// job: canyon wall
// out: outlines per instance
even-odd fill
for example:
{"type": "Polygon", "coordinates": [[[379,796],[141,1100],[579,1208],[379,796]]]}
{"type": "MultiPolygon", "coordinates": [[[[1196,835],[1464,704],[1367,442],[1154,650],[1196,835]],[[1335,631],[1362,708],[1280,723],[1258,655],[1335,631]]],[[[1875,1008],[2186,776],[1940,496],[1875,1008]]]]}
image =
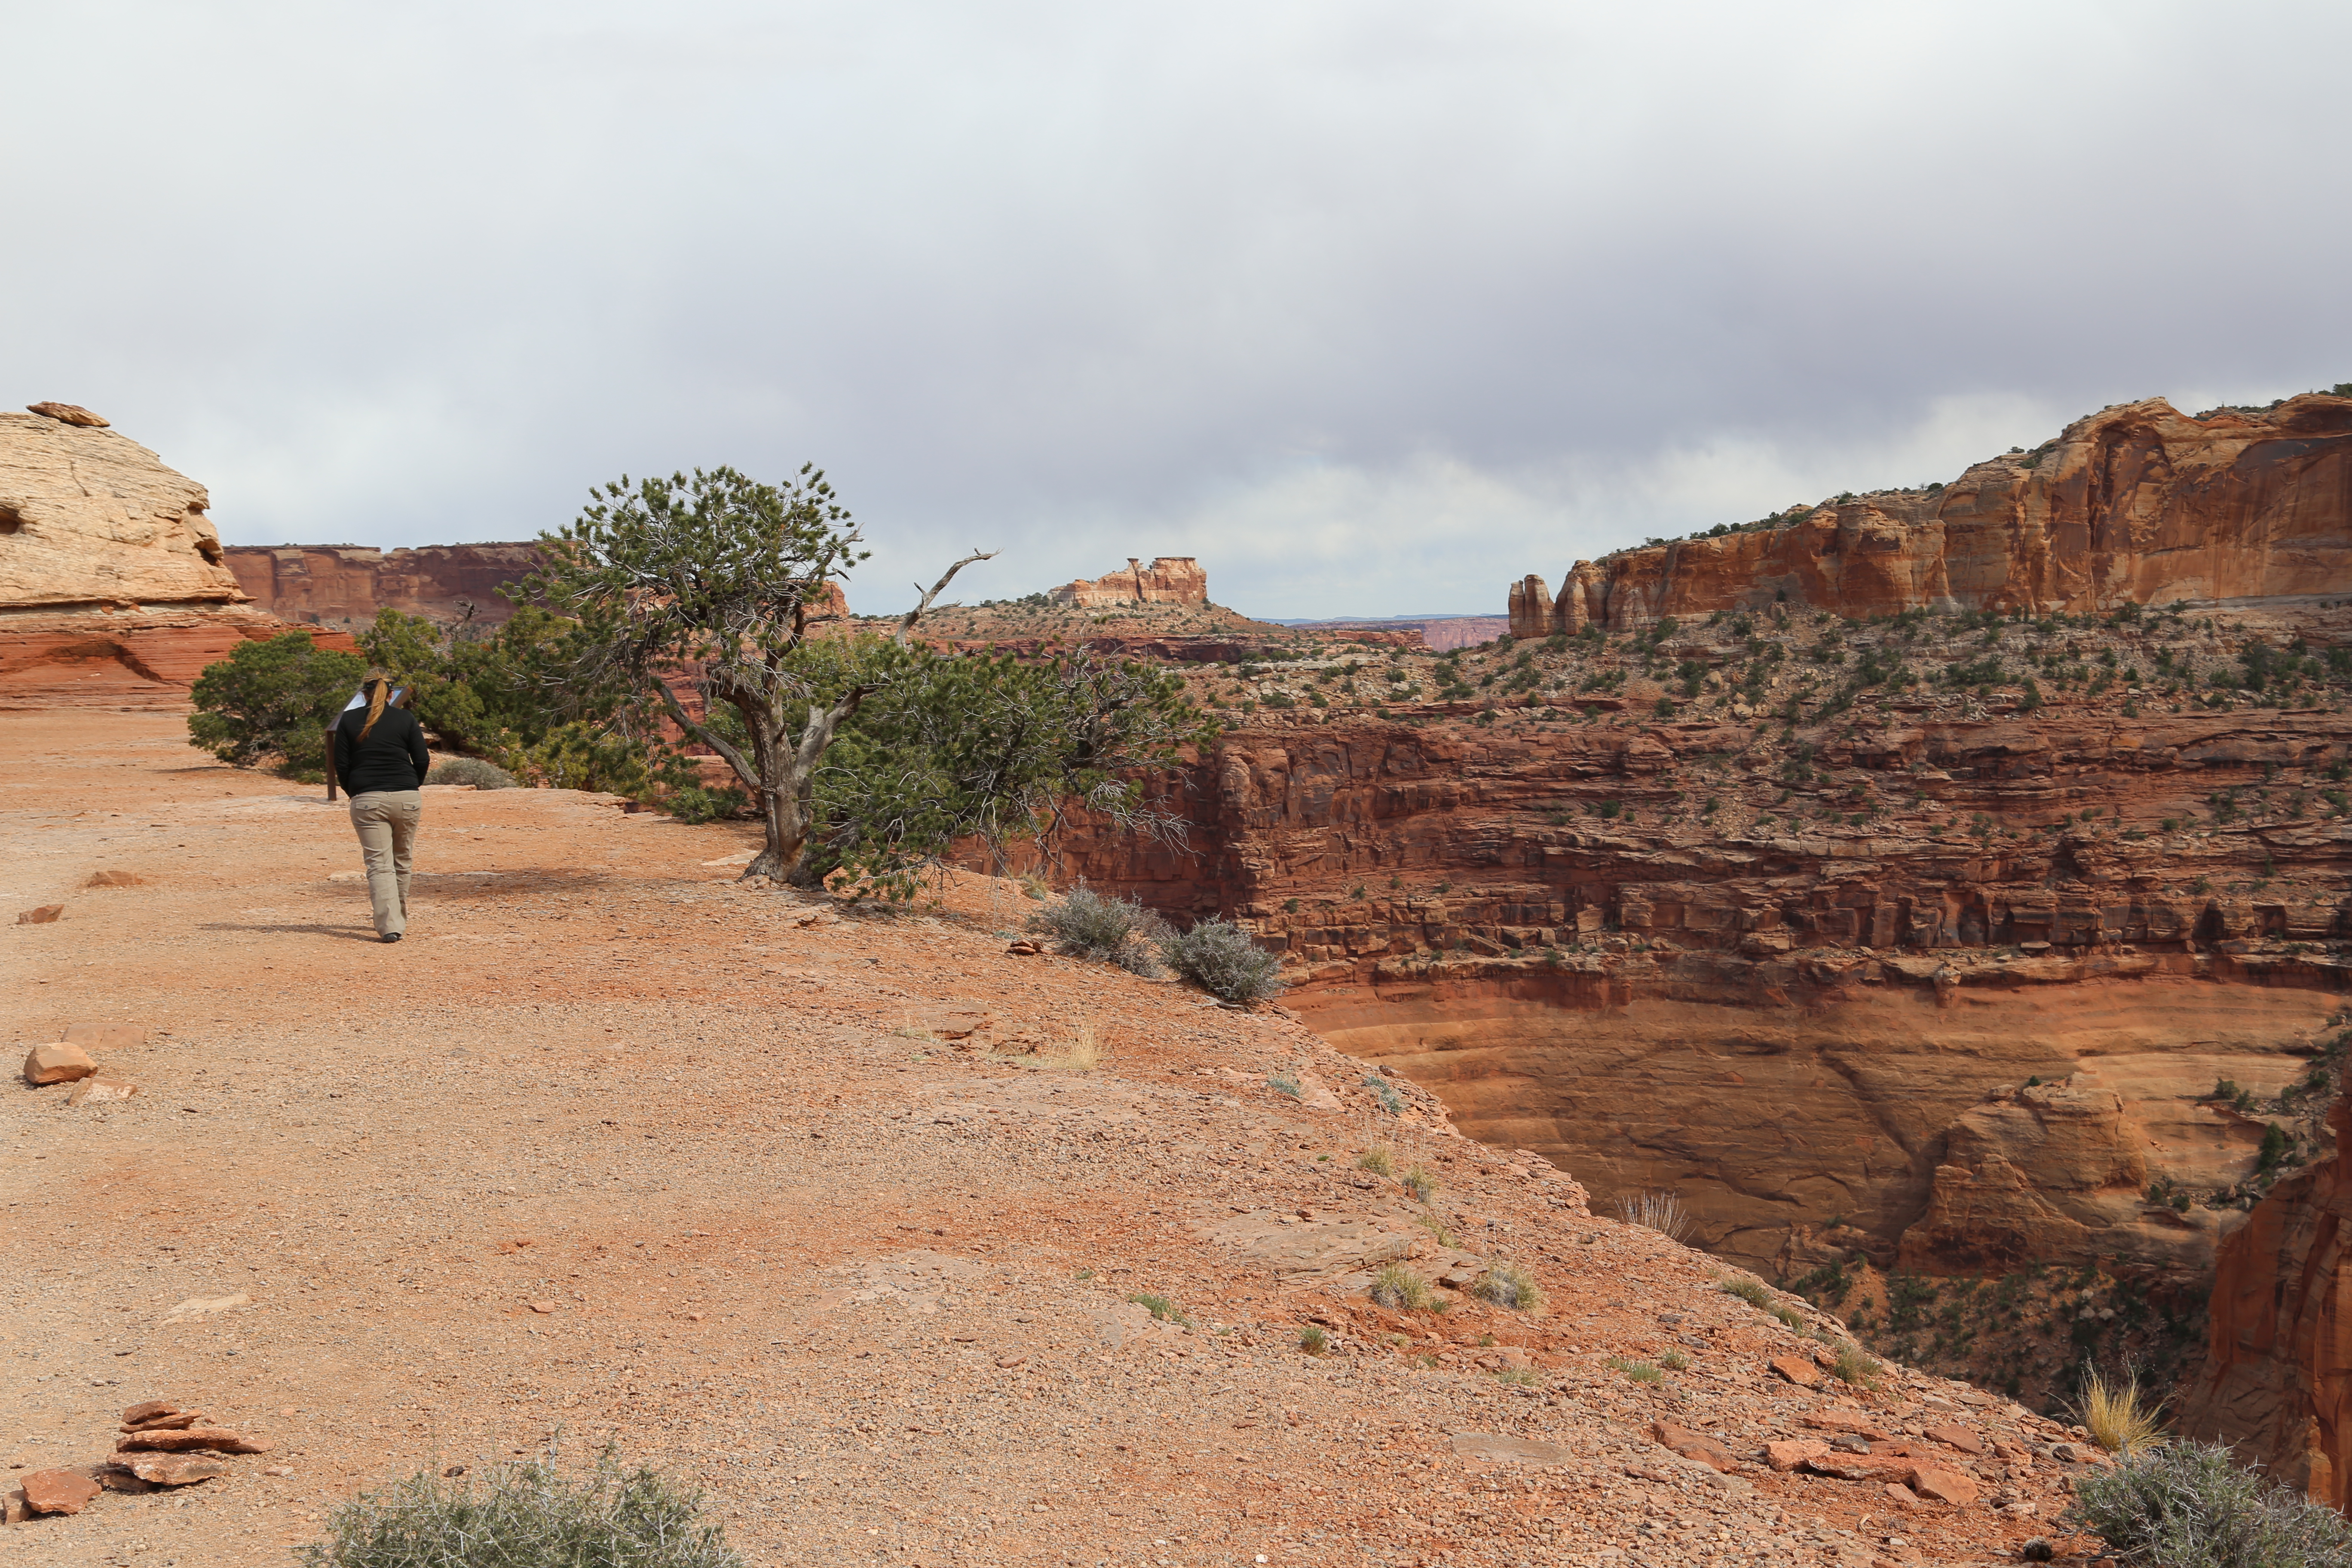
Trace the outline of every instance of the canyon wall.
{"type": "Polygon", "coordinates": [[[1659,1185],[1683,1193],[1710,1248],[1768,1268],[1799,1265],[1814,1239],[1838,1229],[1885,1264],[1963,1274],[2091,1257],[2181,1283],[2198,1277],[2236,1210],[2170,1207],[2146,1195],[2153,1176],[2221,1190],[2253,1175],[2265,1121],[2200,1100],[2223,1077],[2269,1095],[2297,1079],[2352,971],[2336,947],[2352,930],[2352,823],[2299,819],[2171,830],[2219,788],[2335,764],[2352,751],[2352,716],[2338,712],[1946,719],[1889,706],[1811,755],[1841,798],[1874,778],[1880,795],[1916,795],[1897,818],[1773,828],[1710,826],[1693,794],[1774,791],[1775,778],[1723,767],[1752,740],[1744,724],[1570,724],[1530,733],[1267,718],[1243,729],[1162,794],[1188,820],[1181,846],[1080,826],[1063,845],[1064,873],[1180,914],[1232,913],[1292,963],[1291,1007],[1334,1043],[1439,1089],[1460,1124],[1484,1141],[1541,1151],[1604,1195],[1659,1185]],[[1982,812],[2047,829],[2018,841],[1927,827],[1982,812]]]}
{"type": "Polygon", "coordinates": [[[1853,617],[1930,607],[2104,612],[2126,602],[2206,605],[2352,596],[2352,399],[2314,393],[2260,412],[2218,411],[2201,419],[2180,414],[2161,398],[2116,406],[2077,421],[2045,447],[1982,461],[1940,489],[1883,492],[1833,502],[1775,523],[1632,550],[1571,566],[1555,596],[1539,575],[1512,584],[1508,599],[1514,636],[1643,629],[1661,619],[1787,603],[1853,617]]]}
{"type": "Polygon", "coordinates": [[[0,414],[0,706],[179,707],[197,673],[246,640],[269,637],[289,629],[275,616],[251,605],[228,565],[210,516],[207,490],[85,410],[40,404],[53,413],[0,414]]]}
{"type": "Polygon", "coordinates": [[[254,602],[289,621],[347,629],[364,627],[384,608],[444,623],[467,620],[495,624],[509,618],[513,607],[499,589],[527,575],[540,564],[540,548],[533,542],[450,545],[386,551],[355,546],[231,546],[226,559],[241,588],[254,602]]]}
{"type": "Polygon", "coordinates": [[[2205,1363],[2184,1399],[2177,1424],[2189,1436],[2233,1444],[2241,1456],[2339,1510],[2352,1509],[2352,1096],[2339,1100],[2331,1117],[2337,1150],[2333,1158],[2281,1183],[2221,1247],[2211,1295],[2210,1333],[2205,1363]]]}
{"type": "Polygon", "coordinates": [[[1129,558],[1127,568],[1094,580],[1078,579],[1050,591],[1053,602],[1086,607],[1101,607],[1136,603],[1204,606],[1208,603],[1205,573],[1192,557],[1158,557],[1148,567],[1140,564],[1139,558],[1129,558]]]}

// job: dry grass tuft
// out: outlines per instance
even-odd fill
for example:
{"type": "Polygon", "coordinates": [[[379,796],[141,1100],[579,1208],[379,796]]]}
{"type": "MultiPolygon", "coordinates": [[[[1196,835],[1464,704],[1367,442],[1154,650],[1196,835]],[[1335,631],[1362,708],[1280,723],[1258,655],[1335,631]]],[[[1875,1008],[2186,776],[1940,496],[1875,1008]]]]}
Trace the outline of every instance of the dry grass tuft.
{"type": "Polygon", "coordinates": [[[1391,1151],[1385,1144],[1374,1143],[1363,1151],[1357,1162],[1357,1168],[1385,1178],[1394,1173],[1394,1161],[1391,1151]]]}
{"type": "Polygon", "coordinates": [[[1425,1310],[1431,1305],[1433,1298],[1430,1285],[1412,1269],[1401,1263],[1390,1263],[1381,1268],[1375,1276],[1369,1289],[1370,1298],[1375,1304],[1393,1310],[1425,1310]]]}
{"type": "Polygon", "coordinates": [[[2163,1442],[2158,1404],[2143,1393],[2133,1373],[2119,1383],[2110,1381],[2095,1366],[2086,1373],[2082,1387],[2080,1412],[2083,1423],[2095,1443],[2106,1452],[2130,1455],[2163,1442]]]}
{"type": "Polygon", "coordinates": [[[1625,1223],[1642,1226],[1656,1230],[1677,1242],[1685,1242],[1695,1227],[1695,1221],[1675,1192],[1645,1192],[1621,1195],[1617,1200],[1618,1212],[1625,1223]]]}

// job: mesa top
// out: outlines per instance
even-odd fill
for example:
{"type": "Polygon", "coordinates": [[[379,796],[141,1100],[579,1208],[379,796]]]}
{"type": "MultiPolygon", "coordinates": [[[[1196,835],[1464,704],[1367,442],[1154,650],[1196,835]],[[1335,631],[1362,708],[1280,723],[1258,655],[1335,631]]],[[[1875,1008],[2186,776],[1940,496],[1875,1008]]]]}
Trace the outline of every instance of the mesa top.
{"type": "Polygon", "coordinates": [[[368,717],[364,707],[347,710],[337,721],[334,740],[336,778],[345,791],[352,796],[373,792],[396,792],[418,790],[429,770],[429,757],[417,718],[410,710],[387,706],[363,741],[358,736],[368,717]]]}

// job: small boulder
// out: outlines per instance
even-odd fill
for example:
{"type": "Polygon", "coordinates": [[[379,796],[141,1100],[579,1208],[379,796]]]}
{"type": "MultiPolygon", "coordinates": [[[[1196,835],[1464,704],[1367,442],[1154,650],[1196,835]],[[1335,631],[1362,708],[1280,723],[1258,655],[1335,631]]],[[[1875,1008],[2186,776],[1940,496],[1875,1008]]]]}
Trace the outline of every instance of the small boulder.
{"type": "Polygon", "coordinates": [[[155,1487],[177,1487],[190,1485],[227,1473],[229,1468],[222,1461],[192,1454],[158,1454],[142,1453],[121,1457],[110,1461],[109,1474],[126,1472],[138,1480],[155,1487]]]}
{"type": "Polygon", "coordinates": [[[1719,1472],[1727,1473],[1737,1469],[1738,1461],[1726,1446],[1711,1435],[1687,1428],[1670,1421],[1659,1420],[1653,1423],[1652,1434],[1655,1441],[1682,1457],[1708,1466],[1719,1472]]]}
{"type": "Polygon", "coordinates": [[[0,1495],[0,1523],[12,1525],[24,1522],[34,1516],[22,1489],[12,1487],[0,1495]]]}
{"type": "Polygon", "coordinates": [[[1947,1424],[1923,1428],[1923,1436],[1971,1456],[1983,1456],[1987,1451],[1987,1446],[1979,1435],[1970,1428],[1954,1424],[1947,1424]]]}
{"type": "Polygon", "coordinates": [[[110,428],[110,422],[102,416],[84,407],[55,401],[46,401],[26,405],[28,411],[68,425],[83,427],[110,428]]]}
{"type": "Polygon", "coordinates": [[[1885,1485],[1885,1491],[1890,1500],[1899,1504],[1916,1504],[1920,1499],[1908,1487],[1899,1482],[1892,1482],[1885,1485]]]}
{"type": "Polygon", "coordinates": [[[123,870],[109,869],[96,872],[83,883],[86,889],[136,887],[145,885],[145,879],[134,873],[123,870]]]}
{"type": "Polygon", "coordinates": [[[30,1510],[36,1513],[69,1515],[76,1514],[102,1490],[100,1485],[88,1476],[70,1469],[48,1468],[29,1472],[19,1481],[30,1510]]]}
{"type": "Polygon", "coordinates": [[[1808,1460],[1824,1456],[1830,1451],[1826,1444],[1811,1439],[1768,1441],[1765,1450],[1767,1464],[1776,1472],[1786,1473],[1793,1470],[1808,1460]]]}
{"type": "Polygon", "coordinates": [[[1822,1380],[1822,1372],[1808,1359],[1795,1354],[1784,1354],[1770,1358],[1769,1364],[1770,1369],[1793,1384],[1806,1388],[1819,1387],[1822,1380]]]}
{"type": "Polygon", "coordinates": [[[54,923],[61,918],[65,907],[62,903],[43,906],[20,912],[16,921],[19,924],[54,923]]]}
{"type": "Polygon", "coordinates": [[[60,1042],[37,1046],[29,1052],[24,1063],[23,1073],[27,1083],[36,1087],[77,1081],[98,1071],[98,1064],[89,1053],[77,1045],[60,1042]]]}
{"type": "Polygon", "coordinates": [[[1922,1464],[1915,1468],[1911,1485],[1918,1496],[1932,1500],[1962,1506],[1976,1501],[1981,1493],[1978,1483],[1959,1471],[1922,1464]]]}

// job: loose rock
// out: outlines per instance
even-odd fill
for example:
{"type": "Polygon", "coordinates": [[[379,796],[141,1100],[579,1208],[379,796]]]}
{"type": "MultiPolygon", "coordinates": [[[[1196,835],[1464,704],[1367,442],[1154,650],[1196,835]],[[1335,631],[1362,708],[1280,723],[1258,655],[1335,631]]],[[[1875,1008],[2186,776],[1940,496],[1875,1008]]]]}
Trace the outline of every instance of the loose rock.
{"type": "Polygon", "coordinates": [[[20,912],[16,922],[21,924],[52,923],[59,920],[66,908],[62,903],[44,906],[20,912]]]}
{"type": "Polygon", "coordinates": [[[48,1468],[27,1473],[20,1483],[29,1509],[36,1513],[69,1515],[76,1514],[102,1489],[98,1483],[79,1472],[62,1468],[48,1468]]]}
{"type": "Polygon", "coordinates": [[[59,1042],[34,1047],[24,1062],[23,1074],[27,1083],[36,1087],[75,1081],[88,1077],[98,1071],[98,1064],[89,1053],[77,1045],[59,1042]]]}

